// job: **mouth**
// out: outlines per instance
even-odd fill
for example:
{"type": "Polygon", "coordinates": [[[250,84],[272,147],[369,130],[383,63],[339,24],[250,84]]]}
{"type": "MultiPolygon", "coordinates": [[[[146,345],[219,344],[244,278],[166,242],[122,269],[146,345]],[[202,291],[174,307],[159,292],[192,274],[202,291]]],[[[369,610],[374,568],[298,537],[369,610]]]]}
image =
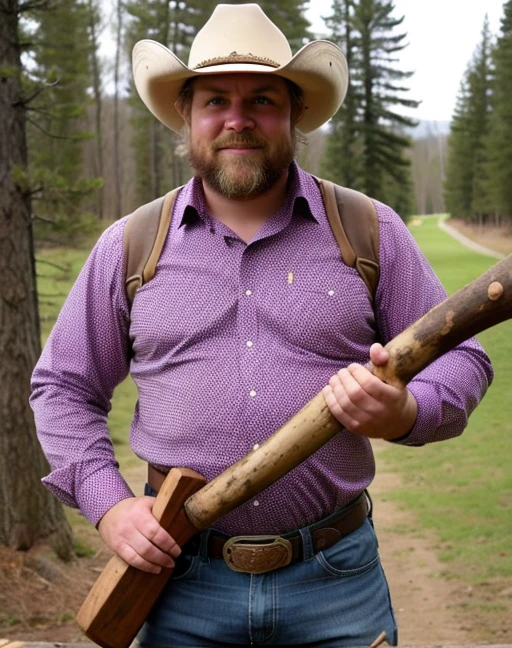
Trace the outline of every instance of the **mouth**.
{"type": "Polygon", "coordinates": [[[254,141],[227,141],[219,141],[215,147],[215,151],[224,151],[229,152],[234,154],[238,154],[251,153],[255,151],[261,150],[263,147],[261,143],[254,141]]]}
{"type": "Polygon", "coordinates": [[[249,154],[261,150],[261,147],[251,146],[227,145],[229,146],[224,146],[217,149],[218,151],[222,151],[227,152],[233,154],[249,154]]]}

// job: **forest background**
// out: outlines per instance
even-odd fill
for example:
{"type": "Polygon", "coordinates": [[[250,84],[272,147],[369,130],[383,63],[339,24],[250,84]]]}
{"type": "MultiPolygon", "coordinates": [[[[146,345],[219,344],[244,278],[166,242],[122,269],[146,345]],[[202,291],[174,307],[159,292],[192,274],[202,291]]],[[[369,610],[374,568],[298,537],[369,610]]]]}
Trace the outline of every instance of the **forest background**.
{"type": "MultiPolygon", "coordinates": [[[[89,235],[190,178],[191,172],[181,138],[165,129],[141,104],[131,82],[129,59],[134,42],[147,37],[165,44],[183,60],[198,29],[209,18],[215,3],[208,0],[115,0],[113,18],[104,14],[100,0],[0,0],[0,276],[0,483],[0,545],[23,552],[42,540],[50,539],[60,557],[70,558],[76,550],[69,524],[61,506],[41,487],[40,478],[49,471],[37,441],[28,400],[30,375],[41,350],[40,301],[57,302],[62,295],[37,294],[37,284],[49,268],[58,269],[51,251],[75,245],[89,235]]],[[[403,115],[402,109],[414,110],[417,103],[406,90],[412,72],[398,68],[396,56],[406,44],[406,36],[391,0],[334,0],[326,25],[329,39],[339,44],[347,56],[352,79],[344,106],[328,125],[310,135],[298,155],[300,164],[309,171],[364,192],[394,207],[406,221],[411,215],[446,212],[466,225],[510,229],[512,206],[512,0],[505,1],[499,34],[491,34],[487,20],[462,80],[449,133],[424,125],[420,130],[412,117],[403,115]]],[[[305,13],[306,1],[286,0],[258,3],[289,38],[294,52],[313,37],[305,13]]]]}
{"type": "MultiPolygon", "coordinates": [[[[213,10],[215,2],[171,2],[167,0],[117,1],[110,5],[93,0],[56,0],[48,2],[27,2],[19,21],[24,90],[27,111],[28,173],[20,170],[21,180],[31,187],[36,240],[55,240],[56,236],[72,237],[96,219],[114,220],[187,180],[192,174],[180,136],[168,131],[145,109],[131,82],[130,53],[135,41],[148,37],[165,44],[185,62],[194,35],[213,10]]],[[[347,56],[352,78],[346,103],[329,125],[313,133],[299,154],[299,162],[307,170],[365,192],[393,206],[406,219],[413,213],[425,214],[445,212],[475,222],[508,222],[511,213],[512,191],[507,172],[512,155],[510,128],[512,69],[510,2],[504,4],[501,34],[491,34],[487,20],[461,83],[450,130],[435,122],[418,124],[410,115],[417,103],[406,88],[412,73],[397,66],[397,55],[407,44],[407,34],[400,28],[404,16],[395,15],[393,2],[380,0],[335,0],[325,21],[327,38],[339,44],[347,56]]],[[[305,16],[307,1],[287,0],[281,3],[266,1],[259,4],[287,35],[295,52],[314,35],[305,16]]]]}

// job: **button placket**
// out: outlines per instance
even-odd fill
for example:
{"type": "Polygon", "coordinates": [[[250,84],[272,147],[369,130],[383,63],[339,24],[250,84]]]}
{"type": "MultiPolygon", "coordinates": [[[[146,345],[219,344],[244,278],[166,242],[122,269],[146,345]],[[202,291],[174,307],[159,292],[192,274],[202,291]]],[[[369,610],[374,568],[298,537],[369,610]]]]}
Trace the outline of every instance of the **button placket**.
{"type": "Polygon", "coordinates": [[[255,347],[257,328],[257,311],[258,289],[255,285],[251,260],[252,256],[250,249],[245,249],[240,266],[240,281],[239,322],[238,332],[241,348],[241,386],[245,393],[246,401],[249,407],[256,403],[259,390],[257,368],[259,360],[255,347]]]}

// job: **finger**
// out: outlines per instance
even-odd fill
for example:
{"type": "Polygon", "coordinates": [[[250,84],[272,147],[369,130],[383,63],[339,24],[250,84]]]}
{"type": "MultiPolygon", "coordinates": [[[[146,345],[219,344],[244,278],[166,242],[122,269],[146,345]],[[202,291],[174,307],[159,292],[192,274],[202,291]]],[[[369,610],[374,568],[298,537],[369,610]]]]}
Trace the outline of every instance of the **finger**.
{"type": "Polygon", "coordinates": [[[139,533],[131,537],[130,541],[127,544],[144,560],[160,567],[173,568],[175,563],[173,559],[169,554],[153,544],[150,540],[141,533],[139,533]]]}
{"type": "Polygon", "coordinates": [[[125,543],[119,547],[118,554],[127,564],[143,571],[150,573],[159,574],[162,570],[163,567],[174,568],[174,563],[171,565],[161,565],[147,559],[138,552],[135,548],[130,545],[125,543]]]}
{"type": "Polygon", "coordinates": [[[181,552],[181,549],[172,536],[157,522],[155,518],[152,517],[146,524],[143,530],[143,534],[151,543],[164,552],[175,558],[179,556],[181,552]]]}
{"type": "Polygon", "coordinates": [[[367,396],[382,403],[389,399],[396,398],[398,389],[385,383],[373,375],[369,370],[362,366],[357,364],[353,364],[348,366],[346,371],[352,378],[354,382],[350,382],[346,377],[344,383],[347,389],[351,388],[350,397],[353,402],[360,403],[362,407],[373,407],[364,396],[367,396]],[[361,388],[362,393],[357,394],[355,383],[361,388]]]}
{"type": "Polygon", "coordinates": [[[138,499],[138,513],[135,519],[135,527],[151,542],[160,549],[174,557],[178,557],[182,551],[179,546],[168,532],[164,529],[153,515],[152,511],[155,501],[154,497],[143,497],[138,499]]]}
{"type": "Polygon", "coordinates": [[[348,430],[352,430],[357,427],[358,424],[349,413],[344,410],[331,385],[331,383],[323,389],[323,393],[326,404],[333,416],[348,430]]]}
{"type": "Polygon", "coordinates": [[[367,412],[371,412],[373,408],[372,395],[368,390],[371,386],[373,380],[378,380],[365,368],[358,364],[354,364],[338,372],[339,384],[334,387],[334,391],[336,396],[342,399],[343,407],[355,417],[355,412],[353,408],[367,412]]]}

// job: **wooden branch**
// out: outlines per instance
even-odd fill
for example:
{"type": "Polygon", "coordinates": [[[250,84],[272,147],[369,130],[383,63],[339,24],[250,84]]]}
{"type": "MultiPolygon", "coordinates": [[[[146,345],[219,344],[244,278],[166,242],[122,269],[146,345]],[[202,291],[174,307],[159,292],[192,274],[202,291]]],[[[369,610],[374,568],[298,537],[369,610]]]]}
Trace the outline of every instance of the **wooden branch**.
{"type": "MultiPolygon", "coordinates": [[[[461,289],[429,312],[386,345],[391,358],[385,367],[367,366],[371,371],[386,383],[402,388],[417,374],[441,355],[475,334],[512,317],[512,256],[511,254],[472,283],[461,289]]],[[[202,529],[212,525],[216,520],[247,501],[298,465],[329,440],[341,429],[341,425],[331,414],[321,393],[311,400],[289,421],[256,450],[250,453],[209,483],[185,503],[186,514],[197,528],[202,529]]]]}
{"type": "MultiPolygon", "coordinates": [[[[185,500],[181,499],[178,512],[174,502],[163,501],[171,496],[177,477],[175,468],[170,472],[156,500],[155,507],[174,506],[170,526],[166,526],[180,543],[194,532],[205,528],[267,487],[298,465],[327,442],[341,429],[341,425],[332,417],[320,392],[297,414],[263,444],[185,500]]],[[[443,353],[475,334],[512,317],[512,254],[473,282],[450,297],[386,345],[391,359],[386,368],[369,368],[387,383],[402,387],[419,372],[443,353]]],[[[164,570],[157,576],[136,570],[114,557],[114,567],[109,565],[99,578],[78,614],[77,621],[88,637],[105,648],[127,648],[142,625],[150,608],[172,574],[172,570],[164,570]]]]}

